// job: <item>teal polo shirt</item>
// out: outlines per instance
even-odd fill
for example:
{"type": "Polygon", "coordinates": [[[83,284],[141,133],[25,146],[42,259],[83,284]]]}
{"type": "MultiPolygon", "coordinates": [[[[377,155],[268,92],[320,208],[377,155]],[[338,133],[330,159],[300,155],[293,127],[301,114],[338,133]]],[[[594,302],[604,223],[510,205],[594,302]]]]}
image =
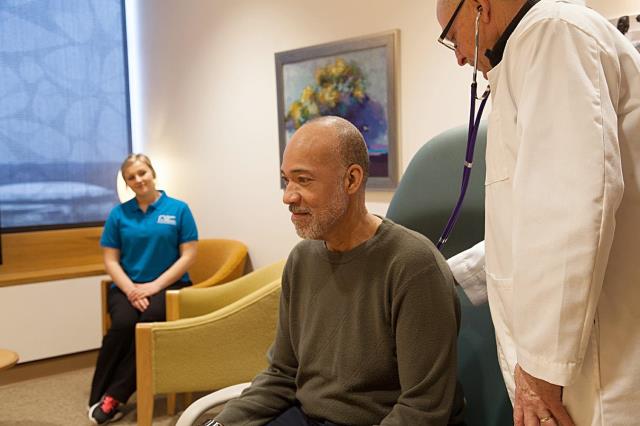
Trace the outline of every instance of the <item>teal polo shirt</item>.
{"type": "MultiPolygon", "coordinates": [[[[101,246],[113,248],[120,250],[120,264],[125,272],[134,283],[144,283],[152,281],[157,278],[177,261],[180,255],[179,246],[184,243],[191,241],[197,241],[198,235],[196,225],[192,214],[188,206],[185,202],[167,196],[164,191],[160,191],[161,195],[159,199],[148,207],[146,213],[141,210],[135,198],[113,208],[105,224],[100,242],[101,246]]],[[[186,272],[180,281],[189,282],[189,276],[186,272]]]]}

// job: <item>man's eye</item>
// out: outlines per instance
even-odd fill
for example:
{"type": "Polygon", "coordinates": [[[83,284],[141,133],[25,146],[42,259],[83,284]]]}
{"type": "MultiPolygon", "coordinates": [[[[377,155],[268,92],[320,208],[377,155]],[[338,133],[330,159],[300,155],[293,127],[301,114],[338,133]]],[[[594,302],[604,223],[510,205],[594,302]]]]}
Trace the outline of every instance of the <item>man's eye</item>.
{"type": "Polygon", "coordinates": [[[310,179],[306,177],[301,177],[303,176],[299,177],[298,176],[297,182],[301,184],[306,184],[310,182],[310,179]]]}

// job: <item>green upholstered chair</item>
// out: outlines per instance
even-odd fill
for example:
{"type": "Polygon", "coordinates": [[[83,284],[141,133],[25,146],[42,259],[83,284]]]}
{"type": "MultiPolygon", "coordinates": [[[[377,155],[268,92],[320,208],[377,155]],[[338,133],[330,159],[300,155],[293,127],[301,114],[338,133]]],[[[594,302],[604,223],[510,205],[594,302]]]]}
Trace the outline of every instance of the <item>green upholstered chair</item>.
{"type": "MultiPolygon", "coordinates": [[[[468,129],[464,126],[446,131],[430,140],[415,154],[401,180],[388,209],[387,217],[397,223],[421,233],[436,243],[457,200],[459,193],[468,129]]],[[[459,380],[462,384],[467,403],[465,420],[468,425],[512,425],[512,409],[499,368],[495,345],[495,335],[490,316],[488,305],[473,306],[459,287],[458,289],[462,310],[462,322],[458,342],[458,370],[459,380]]],[[[479,132],[476,146],[471,179],[459,219],[443,251],[447,258],[473,246],[484,238],[484,192],[486,128],[483,124],[479,132]]]]}

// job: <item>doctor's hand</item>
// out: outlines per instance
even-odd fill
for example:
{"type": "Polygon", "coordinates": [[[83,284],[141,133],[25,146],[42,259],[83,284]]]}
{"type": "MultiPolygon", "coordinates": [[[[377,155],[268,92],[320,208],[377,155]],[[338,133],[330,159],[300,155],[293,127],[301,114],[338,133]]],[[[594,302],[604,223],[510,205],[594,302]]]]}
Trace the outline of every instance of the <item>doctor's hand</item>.
{"type": "Polygon", "coordinates": [[[562,403],[562,387],[534,377],[526,372],[518,365],[516,365],[515,372],[515,381],[516,387],[514,409],[514,422],[515,426],[554,426],[558,425],[563,426],[576,426],[562,403]]]}

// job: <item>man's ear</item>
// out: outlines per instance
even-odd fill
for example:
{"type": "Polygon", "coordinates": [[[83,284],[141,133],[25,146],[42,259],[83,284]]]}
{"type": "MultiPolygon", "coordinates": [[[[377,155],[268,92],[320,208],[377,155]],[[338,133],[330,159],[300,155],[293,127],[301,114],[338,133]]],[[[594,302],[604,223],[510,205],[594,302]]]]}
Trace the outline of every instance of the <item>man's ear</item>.
{"type": "Polygon", "coordinates": [[[482,23],[487,24],[491,21],[491,0],[474,0],[474,6],[476,10],[481,12],[480,19],[482,23]]]}
{"type": "Polygon", "coordinates": [[[347,169],[345,176],[345,180],[346,192],[350,195],[355,194],[360,188],[363,182],[364,174],[362,167],[356,164],[351,164],[347,169]]]}

